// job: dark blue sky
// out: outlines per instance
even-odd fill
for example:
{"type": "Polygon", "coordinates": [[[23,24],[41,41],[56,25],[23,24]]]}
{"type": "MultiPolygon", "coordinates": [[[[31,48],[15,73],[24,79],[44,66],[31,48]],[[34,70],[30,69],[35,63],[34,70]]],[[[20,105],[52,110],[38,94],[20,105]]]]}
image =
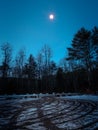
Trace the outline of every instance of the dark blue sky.
{"type": "Polygon", "coordinates": [[[92,29],[94,26],[98,26],[98,0],[0,0],[0,44],[7,42],[11,43],[14,49],[14,53],[16,52],[23,47],[27,48],[26,49],[27,55],[31,53],[35,56],[40,49],[41,49],[44,44],[49,44],[53,51],[53,58],[55,61],[59,61],[59,59],[63,58],[67,53],[67,52],[66,48],[70,46],[71,42],[72,39],[75,33],[82,27],[84,27],[88,29],[92,29]],[[48,18],[50,13],[52,13],[55,15],[55,19],[52,21],[48,18]]]}

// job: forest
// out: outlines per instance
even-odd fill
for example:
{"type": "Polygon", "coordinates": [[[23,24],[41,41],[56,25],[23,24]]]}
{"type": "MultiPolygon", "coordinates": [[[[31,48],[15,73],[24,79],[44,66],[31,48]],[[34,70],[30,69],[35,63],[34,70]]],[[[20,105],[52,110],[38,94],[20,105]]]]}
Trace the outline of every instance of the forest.
{"type": "Polygon", "coordinates": [[[67,57],[66,55],[61,59],[59,64],[52,60],[52,49],[46,44],[43,46],[36,57],[33,56],[33,52],[27,57],[24,49],[20,49],[16,56],[13,59],[13,49],[10,43],[7,42],[2,44],[0,47],[1,54],[0,59],[0,94],[22,94],[31,93],[29,94],[36,93],[54,93],[52,92],[61,93],[63,92],[68,93],[68,92],[75,93],[98,93],[98,27],[95,27],[91,30],[85,29],[84,27],[79,29],[73,37],[70,48],[67,48],[68,53],[67,57]]]}

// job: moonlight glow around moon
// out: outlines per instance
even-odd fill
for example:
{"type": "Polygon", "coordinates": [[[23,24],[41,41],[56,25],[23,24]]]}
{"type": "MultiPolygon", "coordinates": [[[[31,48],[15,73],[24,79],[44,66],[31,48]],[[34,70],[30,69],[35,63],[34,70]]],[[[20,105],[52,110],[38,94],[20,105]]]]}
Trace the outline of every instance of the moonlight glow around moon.
{"type": "Polygon", "coordinates": [[[49,17],[50,20],[53,20],[54,19],[54,15],[52,14],[50,14],[49,17]]]}

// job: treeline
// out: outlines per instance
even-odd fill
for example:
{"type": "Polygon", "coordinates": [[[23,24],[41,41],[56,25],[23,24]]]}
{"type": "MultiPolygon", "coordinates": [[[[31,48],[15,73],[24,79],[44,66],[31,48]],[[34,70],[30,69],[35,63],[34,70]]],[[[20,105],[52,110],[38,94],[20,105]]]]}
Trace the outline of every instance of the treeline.
{"type": "Polygon", "coordinates": [[[7,43],[2,44],[1,47],[2,56],[0,70],[0,94],[8,93],[9,94],[16,93],[20,94],[21,93],[38,93],[43,92],[41,93],[64,92],[81,92],[94,93],[98,91],[98,40],[98,28],[94,27],[91,31],[84,28],[81,28],[74,36],[72,40],[71,47],[66,49],[68,49],[68,56],[62,59],[58,66],[52,59],[52,53],[51,49],[48,45],[44,45],[36,57],[35,58],[31,53],[27,59],[26,54],[24,48],[19,51],[14,59],[13,60],[12,55],[13,57],[11,44],[7,43]]]}

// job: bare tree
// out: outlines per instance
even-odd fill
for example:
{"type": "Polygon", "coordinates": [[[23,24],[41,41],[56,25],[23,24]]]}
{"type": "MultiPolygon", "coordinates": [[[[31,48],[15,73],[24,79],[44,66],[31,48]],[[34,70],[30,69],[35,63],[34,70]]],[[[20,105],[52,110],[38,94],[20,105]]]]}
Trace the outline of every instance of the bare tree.
{"type": "Polygon", "coordinates": [[[42,75],[45,87],[45,90],[43,91],[47,92],[47,88],[49,91],[49,80],[50,70],[50,66],[52,54],[52,52],[51,48],[47,45],[45,44],[42,49],[41,51],[43,59],[43,73],[42,74],[44,75],[42,75]]]}
{"type": "Polygon", "coordinates": [[[63,70],[66,74],[68,71],[68,60],[67,62],[66,58],[64,58],[60,60],[59,65],[63,70]]]}
{"type": "Polygon", "coordinates": [[[10,44],[10,42],[9,44],[8,42],[1,45],[1,49],[3,56],[2,65],[1,69],[2,67],[2,76],[4,77],[8,77],[9,73],[11,60],[12,56],[12,48],[10,44]]]}
{"type": "Polygon", "coordinates": [[[23,76],[23,69],[25,62],[25,56],[26,58],[25,50],[21,49],[18,53],[15,59],[15,69],[14,70],[16,77],[18,77],[22,78],[23,76]]]}
{"type": "Polygon", "coordinates": [[[39,52],[36,59],[37,61],[37,77],[38,79],[42,79],[42,75],[43,67],[43,57],[41,52],[39,52]]]}
{"type": "Polygon", "coordinates": [[[50,72],[50,64],[52,55],[52,51],[50,47],[46,44],[45,44],[42,49],[41,52],[42,50],[43,62],[43,70],[45,73],[44,72],[45,76],[48,76],[50,72]]]}

